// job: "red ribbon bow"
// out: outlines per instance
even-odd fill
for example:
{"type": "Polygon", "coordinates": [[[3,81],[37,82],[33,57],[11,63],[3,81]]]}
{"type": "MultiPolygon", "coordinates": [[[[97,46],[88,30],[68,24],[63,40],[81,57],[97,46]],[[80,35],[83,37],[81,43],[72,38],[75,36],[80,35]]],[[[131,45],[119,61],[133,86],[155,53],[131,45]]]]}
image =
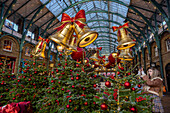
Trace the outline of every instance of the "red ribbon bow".
{"type": "Polygon", "coordinates": [[[126,23],[122,26],[117,27],[115,26],[112,27],[113,31],[114,32],[122,28],[128,28],[129,27],[128,23],[126,23]]]}
{"type": "Polygon", "coordinates": [[[40,46],[38,47],[41,49],[43,45],[44,40],[45,42],[48,43],[49,43],[50,40],[49,39],[45,39],[40,36],[39,36],[38,40],[42,41],[41,42],[40,46]]]}
{"type": "Polygon", "coordinates": [[[50,40],[49,39],[45,39],[40,36],[39,36],[38,40],[42,40],[43,42],[46,41],[46,43],[49,43],[50,40]]]}
{"type": "Polygon", "coordinates": [[[70,16],[65,13],[62,14],[62,18],[61,21],[62,25],[58,26],[60,27],[54,28],[58,31],[57,32],[61,30],[68,24],[73,22],[77,24],[79,27],[83,29],[84,25],[85,27],[86,25],[84,22],[86,21],[85,12],[84,10],[80,10],[76,15],[76,16],[71,18],[70,16]]]}
{"type": "Polygon", "coordinates": [[[98,56],[98,58],[102,60],[104,62],[105,62],[104,58],[105,60],[105,55],[101,57],[102,56],[98,56]]]}
{"type": "Polygon", "coordinates": [[[97,49],[102,50],[102,47],[98,47],[97,49]]]}

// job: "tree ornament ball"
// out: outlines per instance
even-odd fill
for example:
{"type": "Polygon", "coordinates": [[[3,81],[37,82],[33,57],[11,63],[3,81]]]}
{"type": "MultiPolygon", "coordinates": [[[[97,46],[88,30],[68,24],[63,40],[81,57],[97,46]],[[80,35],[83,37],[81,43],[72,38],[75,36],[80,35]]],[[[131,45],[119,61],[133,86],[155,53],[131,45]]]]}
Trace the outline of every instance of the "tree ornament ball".
{"type": "Polygon", "coordinates": [[[74,79],[74,77],[71,77],[72,82],[74,79]]]}
{"type": "Polygon", "coordinates": [[[98,86],[95,84],[92,86],[95,88],[98,86]]]}
{"type": "Polygon", "coordinates": [[[85,57],[85,50],[82,48],[77,47],[77,51],[73,51],[71,55],[72,59],[78,61],[76,60],[80,61],[78,60],[83,59],[83,53],[84,55],[84,59],[85,57]]]}
{"type": "Polygon", "coordinates": [[[125,82],[124,85],[125,88],[127,89],[131,87],[131,84],[129,82],[125,82]]]}
{"type": "Polygon", "coordinates": [[[72,101],[70,98],[69,102],[71,103],[72,101]]]}
{"type": "Polygon", "coordinates": [[[103,103],[101,105],[101,109],[103,110],[107,110],[108,107],[107,104],[103,103]]]}
{"type": "Polygon", "coordinates": [[[66,105],[67,108],[70,108],[70,105],[66,105]]]}
{"type": "Polygon", "coordinates": [[[137,90],[133,87],[133,88],[130,89],[133,91],[137,90]]]}
{"type": "Polygon", "coordinates": [[[94,78],[98,77],[96,76],[98,75],[94,75],[94,78]]]}
{"type": "Polygon", "coordinates": [[[110,87],[111,85],[112,84],[108,81],[106,81],[105,84],[106,87],[110,87]]]}
{"type": "Polygon", "coordinates": [[[83,87],[84,92],[85,90],[87,89],[83,87]]]}
{"type": "Polygon", "coordinates": [[[142,85],[138,84],[138,88],[141,88],[141,86],[142,85]]]}
{"type": "Polygon", "coordinates": [[[87,106],[88,104],[88,102],[85,102],[84,105],[87,106]]]}
{"type": "Polygon", "coordinates": [[[130,107],[130,111],[134,113],[138,112],[137,111],[136,107],[130,107]]]}
{"type": "Polygon", "coordinates": [[[79,80],[79,77],[76,77],[76,80],[79,80]]]}

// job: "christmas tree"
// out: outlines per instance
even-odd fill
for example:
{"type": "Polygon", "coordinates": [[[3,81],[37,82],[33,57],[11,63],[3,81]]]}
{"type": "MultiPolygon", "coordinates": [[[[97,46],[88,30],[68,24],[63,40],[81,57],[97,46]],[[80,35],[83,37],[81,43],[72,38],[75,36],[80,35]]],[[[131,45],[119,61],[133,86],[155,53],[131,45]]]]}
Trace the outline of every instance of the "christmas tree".
{"type": "Polygon", "coordinates": [[[1,82],[0,89],[0,106],[9,103],[9,91],[12,87],[11,81],[14,81],[12,80],[16,77],[14,76],[16,75],[12,74],[12,70],[10,69],[11,65],[11,64],[9,61],[7,64],[7,58],[5,59],[0,61],[0,84],[1,82]]]}
{"type": "Polygon", "coordinates": [[[47,111],[54,112],[78,112],[76,113],[85,112],[94,112],[95,110],[99,109],[100,106],[96,104],[95,99],[95,95],[97,91],[94,89],[98,86],[95,84],[99,83],[97,77],[91,69],[91,68],[87,60],[84,63],[83,60],[79,61],[72,60],[71,58],[66,56],[62,54],[59,55],[60,59],[61,60],[57,61],[57,65],[53,72],[53,76],[50,83],[48,88],[46,89],[46,93],[44,97],[41,101],[43,101],[42,103],[41,112],[47,111]]]}
{"type": "Polygon", "coordinates": [[[96,94],[97,98],[96,99],[97,103],[100,104],[100,110],[98,110],[98,111],[106,113],[110,112],[121,113],[132,113],[130,112],[137,113],[146,113],[151,112],[150,97],[146,94],[144,92],[141,88],[144,83],[144,81],[140,79],[139,75],[136,75],[131,72],[136,68],[128,67],[126,65],[128,61],[124,61],[123,66],[120,66],[116,65],[115,69],[116,69],[114,77],[112,74],[109,78],[104,77],[106,81],[105,84],[105,88],[104,88],[102,93],[100,93],[96,94]]]}
{"type": "Polygon", "coordinates": [[[30,101],[33,107],[34,112],[38,111],[39,110],[37,105],[38,100],[41,99],[44,94],[44,91],[42,89],[47,87],[48,85],[48,80],[49,82],[47,75],[48,77],[48,70],[43,62],[41,61],[36,60],[37,58],[35,57],[33,61],[26,61],[25,59],[24,66],[25,67],[20,67],[20,72],[15,79],[11,82],[13,86],[12,87],[10,90],[9,95],[10,101],[18,103],[19,102],[30,101]]]}

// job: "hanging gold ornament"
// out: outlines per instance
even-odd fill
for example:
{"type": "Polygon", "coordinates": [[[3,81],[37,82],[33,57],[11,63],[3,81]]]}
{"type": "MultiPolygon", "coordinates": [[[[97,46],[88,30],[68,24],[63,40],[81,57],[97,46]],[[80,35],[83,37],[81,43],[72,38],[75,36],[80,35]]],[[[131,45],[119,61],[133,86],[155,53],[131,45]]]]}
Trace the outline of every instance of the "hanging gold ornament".
{"type": "Polygon", "coordinates": [[[131,39],[128,32],[126,28],[130,27],[128,25],[128,23],[126,23],[122,26],[117,27],[113,26],[112,28],[114,32],[118,30],[117,34],[118,40],[117,38],[118,44],[117,49],[120,50],[126,49],[131,47],[135,45],[137,43],[131,39]]]}
{"type": "Polygon", "coordinates": [[[129,48],[121,50],[121,52],[119,56],[118,57],[122,60],[130,61],[134,59],[133,58],[129,51],[129,48]]]}
{"type": "Polygon", "coordinates": [[[76,37],[72,36],[72,38],[71,38],[68,50],[75,51],[77,51],[77,48],[76,37]]]}
{"type": "Polygon", "coordinates": [[[45,39],[40,36],[39,37],[38,41],[39,39],[39,41],[35,48],[33,49],[32,54],[33,55],[37,57],[41,57],[45,58],[44,52],[46,47],[46,44],[50,42],[49,41],[48,39],[45,39]]]}
{"type": "Polygon", "coordinates": [[[97,53],[94,54],[89,58],[94,61],[99,61],[99,57],[98,59],[99,54],[97,53]]]}
{"type": "Polygon", "coordinates": [[[72,38],[73,32],[73,27],[71,23],[68,23],[68,24],[64,26],[64,28],[59,30],[59,31],[56,32],[58,33],[54,33],[56,34],[50,36],[49,39],[61,45],[62,46],[67,47],[65,48],[70,48],[69,44],[69,40],[72,38]]]}
{"type": "Polygon", "coordinates": [[[68,49],[72,48],[72,50],[76,50],[74,46],[70,46],[69,44],[73,44],[69,42],[72,42],[72,37],[74,30],[76,34],[78,39],[77,38],[77,43],[79,47],[84,47],[89,45],[90,44],[97,38],[98,34],[98,33],[94,31],[90,31],[90,30],[85,23],[86,21],[85,12],[84,10],[80,10],[76,15],[75,17],[71,18],[70,16],[65,13],[62,14],[61,25],[54,29],[58,30],[57,31],[57,33],[49,37],[49,39],[50,39],[59,44],[64,46],[68,49]]]}
{"type": "Polygon", "coordinates": [[[78,39],[77,44],[79,47],[85,47],[89,45],[97,39],[98,35],[98,33],[94,31],[92,31],[86,26],[88,25],[84,26],[84,28],[83,29],[78,26],[78,25],[74,23],[74,29],[78,39]]]}

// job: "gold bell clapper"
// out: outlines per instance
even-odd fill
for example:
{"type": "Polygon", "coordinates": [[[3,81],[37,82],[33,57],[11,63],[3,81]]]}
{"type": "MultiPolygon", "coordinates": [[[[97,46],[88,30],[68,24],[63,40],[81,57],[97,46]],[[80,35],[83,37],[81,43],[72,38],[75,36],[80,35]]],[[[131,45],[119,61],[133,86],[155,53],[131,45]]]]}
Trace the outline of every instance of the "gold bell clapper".
{"type": "Polygon", "coordinates": [[[89,45],[97,39],[98,35],[98,33],[94,31],[92,31],[86,26],[85,25],[83,29],[79,27],[76,23],[74,23],[74,27],[75,31],[76,34],[78,39],[77,44],[78,46],[82,48],[83,47],[85,47],[89,45]]]}
{"type": "Polygon", "coordinates": [[[126,28],[130,27],[128,25],[128,23],[126,23],[122,26],[117,27],[113,26],[113,28],[112,26],[113,32],[117,31],[117,35],[118,39],[117,38],[118,44],[117,49],[120,50],[126,49],[132,47],[137,43],[131,39],[128,32],[126,28]]]}
{"type": "Polygon", "coordinates": [[[32,54],[33,55],[37,57],[41,57],[45,58],[45,54],[44,54],[47,42],[48,44],[50,40],[42,38],[40,35],[38,39],[39,41],[35,48],[33,49],[32,54]]]}
{"type": "Polygon", "coordinates": [[[129,48],[121,50],[121,52],[119,56],[118,55],[119,59],[129,61],[133,60],[133,58],[129,51],[129,48]]]}
{"type": "Polygon", "coordinates": [[[73,33],[73,27],[71,23],[68,23],[68,24],[64,26],[64,28],[58,31],[53,35],[52,35],[48,38],[53,41],[54,41],[54,42],[66,47],[67,48],[71,47],[69,45],[69,41],[72,37],[73,33]]]}

